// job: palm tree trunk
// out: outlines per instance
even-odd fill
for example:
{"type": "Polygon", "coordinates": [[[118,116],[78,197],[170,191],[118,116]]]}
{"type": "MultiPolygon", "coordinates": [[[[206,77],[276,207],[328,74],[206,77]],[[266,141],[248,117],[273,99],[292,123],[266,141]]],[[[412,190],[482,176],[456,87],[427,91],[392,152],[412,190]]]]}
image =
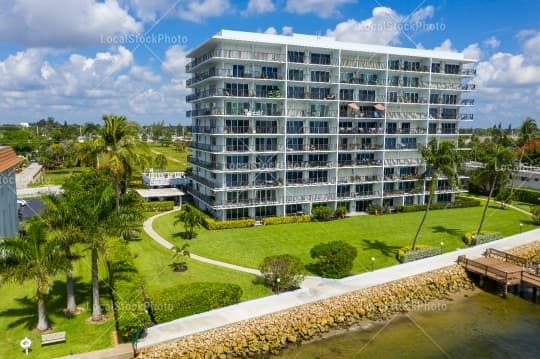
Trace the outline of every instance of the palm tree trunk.
{"type": "Polygon", "coordinates": [[[119,210],[120,206],[120,202],[121,186],[120,181],[122,180],[118,177],[115,177],[115,200],[116,210],[119,210]]]}
{"type": "Polygon", "coordinates": [[[70,314],[74,314],[75,313],[77,308],[76,305],[74,286],[73,272],[69,271],[66,276],[66,282],[67,302],[66,313],[70,314]]]}
{"type": "Polygon", "coordinates": [[[98,253],[97,249],[92,249],[91,258],[92,286],[92,321],[100,321],[102,316],[100,303],[99,290],[98,264],[98,253]]]}
{"type": "Polygon", "coordinates": [[[493,179],[491,187],[488,196],[485,207],[484,207],[480,223],[477,231],[477,235],[481,234],[481,231],[484,224],[485,218],[489,204],[495,188],[497,180],[497,175],[496,173],[493,179]]]}
{"type": "Polygon", "coordinates": [[[421,221],[414,238],[412,244],[411,249],[413,252],[416,248],[416,244],[420,233],[424,225],[432,203],[435,192],[435,188],[438,178],[438,176],[434,173],[432,177],[432,179],[430,183],[430,190],[429,199],[421,221]]]}
{"type": "Polygon", "coordinates": [[[45,303],[44,294],[40,292],[39,288],[37,292],[38,310],[38,318],[37,329],[40,331],[44,331],[48,329],[49,327],[47,319],[47,316],[45,303]]]}

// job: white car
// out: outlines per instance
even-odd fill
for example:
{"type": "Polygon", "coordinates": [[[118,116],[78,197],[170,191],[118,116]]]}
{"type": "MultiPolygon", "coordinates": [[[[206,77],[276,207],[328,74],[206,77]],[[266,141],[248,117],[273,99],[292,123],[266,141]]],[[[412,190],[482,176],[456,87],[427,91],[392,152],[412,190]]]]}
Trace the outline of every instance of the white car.
{"type": "Polygon", "coordinates": [[[18,199],[17,202],[18,205],[22,207],[26,206],[27,204],[27,202],[23,199],[18,199]]]}

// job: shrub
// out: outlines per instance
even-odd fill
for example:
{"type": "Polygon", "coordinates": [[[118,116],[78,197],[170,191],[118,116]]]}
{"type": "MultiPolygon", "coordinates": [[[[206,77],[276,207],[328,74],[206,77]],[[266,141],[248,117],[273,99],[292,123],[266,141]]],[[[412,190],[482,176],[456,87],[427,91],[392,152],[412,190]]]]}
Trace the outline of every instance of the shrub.
{"type": "Polygon", "coordinates": [[[346,207],[344,206],[338,206],[334,212],[334,214],[333,214],[335,218],[345,218],[345,217],[347,213],[348,212],[346,207]]]}
{"type": "Polygon", "coordinates": [[[164,289],[152,296],[152,310],[156,321],[161,323],[173,320],[179,318],[208,311],[214,309],[238,303],[240,300],[242,293],[241,287],[235,284],[225,283],[198,283],[183,284],[164,289]]]}
{"type": "Polygon", "coordinates": [[[141,330],[151,323],[150,318],[146,310],[146,304],[144,301],[144,296],[141,277],[137,270],[126,242],[117,238],[109,239],[108,249],[109,247],[108,259],[110,278],[110,283],[112,288],[115,316],[118,330],[124,339],[130,339],[133,334],[141,330]]]}
{"type": "Polygon", "coordinates": [[[284,216],[276,217],[267,217],[262,220],[263,225],[267,225],[286,224],[295,223],[308,222],[311,220],[311,216],[307,215],[308,214],[305,214],[301,215],[284,216]]]}
{"type": "Polygon", "coordinates": [[[319,205],[321,206],[317,206],[312,209],[312,219],[315,221],[327,221],[331,219],[333,213],[332,209],[324,205],[319,205]]]}
{"type": "Polygon", "coordinates": [[[142,203],[143,209],[144,211],[149,212],[161,212],[170,211],[174,209],[174,206],[175,202],[173,201],[152,201],[148,202],[144,202],[142,203]]]}
{"type": "Polygon", "coordinates": [[[379,204],[373,203],[371,203],[368,207],[367,209],[368,213],[373,215],[377,215],[382,213],[382,208],[379,204]]]}
{"type": "Polygon", "coordinates": [[[433,247],[425,245],[416,245],[415,251],[412,251],[412,247],[411,245],[403,247],[398,250],[397,257],[398,261],[404,263],[429,257],[441,254],[441,248],[433,247]]]}
{"type": "Polygon", "coordinates": [[[540,225],[540,206],[535,206],[531,208],[532,219],[535,225],[540,225]]]}
{"type": "Polygon", "coordinates": [[[513,199],[523,202],[535,205],[540,205],[540,191],[538,191],[530,189],[518,188],[514,188],[514,192],[512,198],[513,199]]]}
{"type": "Polygon", "coordinates": [[[188,204],[184,204],[183,207],[190,207],[190,210],[197,212],[201,215],[202,219],[202,226],[209,230],[217,230],[237,228],[251,227],[255,225],[256,221],[253,219],[229,220],[230,221],[217,221],[213,218],[207,214],[200,210],[194,206],[188,204]]]}
{"type": "Polygon", "coordinates": [[[481,206],[481,201],[477,199],[464,197],[457,197],[452,205],[453,208],[461,208],[476,207],[481,206]]]}
{"type": "Polygon", "coordinates": [[[312,248],[310,253],[312,258],[319,260],[313,265],[313,269],[321,276],[331,278],[341,278],[349,274],[353,266],[353,262],[357,255],[357,249],[346,242],[340,241],[335,241],[327,243],[321,243],[312,248]]]}
{"type": "Polygon", "coordinates": [[[266,257],[260,267],[260,270],[264,278],[267,285],[271,287],[275,291],[293,289],[298,288],[304,277],[303,272],[304,266],[299,258],[286,254],[282,255],[266,257]],[[276,281],[279,277],[279,283],[276,281]]]}
{"type": "Polygon", "coordinates": [[[502,238],[502,235],[498,232],[483,232],[477,235],[475,231],[470,231],[465,233],[462,237],[463,242],[469,246],[473,246],[493,241],[502,238]]]}

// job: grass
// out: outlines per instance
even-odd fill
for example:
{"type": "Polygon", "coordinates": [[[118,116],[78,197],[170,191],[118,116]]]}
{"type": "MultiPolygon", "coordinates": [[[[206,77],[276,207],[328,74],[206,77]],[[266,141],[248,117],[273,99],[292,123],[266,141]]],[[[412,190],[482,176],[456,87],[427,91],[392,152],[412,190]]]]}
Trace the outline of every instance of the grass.
{"type": "Polygon", "coordinates": [[[66,180],[68,178],[73,175],[83,172],[86,168],[78,167],[74,167],[70,168],[51,170],[46,170],[44,175],[38,180],[30,184],[30,187],[37,187],[51,185],[62,185],[66,180]]]}
{"type": "MultiPolygon", "coordinates": [[[[212,231],[201,228],[197,230],[198,236],[190,242],[190,250],[199,255],[235,264],[256,268],[267,255],[290,254],[299,257],[305,264],[312,262],[309,253],[311,248],[318,243],[339,240],[345,241],[358,248],[358,257],[354,261],[353,273],[365,272],[371,269],[371,257],[375,257],[375,269],[397,264],[396,254],[399,247],[410,245],[424,212],[415,212],[378,216],[358,216],[330,222],[315,222],[212,231]]],[[[460,237],[464,232],[477,229],[483,207],[440,210],[430,212],[417,243],[434,246],[438,246],[444,241],[443,250],[448,251],[465,247],[460,237]]],[[[535,228],[529,216],[510,209],[502,210],[497,204],[488,209],[484,230],[500,232],[504,236],[520,232],[519,223],[524,223],[523,232],[535,228]]],[[[174,243],[181,244],[183,240],[177,234],[183,231],[182,227],[173,225],[175,212],[156,219],[154,229],[163,236],[174,243]]]]}
{"type": "Polygon", "coordinates": [[[271,291],[263,285],[257,281],[257,276],[223,268],[209,264],[204,263],[188,258],[182,258],[187,264],[188,270],[184,272],[173,272],[169,265],[172,261],[172,253],[154,241],[144,232],[140,241],[132,241],[129,245],[130,250],[135,257],[135,262],[139,271],[144,277],[147,291],[150,297],[159,290],[179,284],[184,284],[194,282],[227,282],[237,284],[241,287],[243,291],[242,300],[248,300],[270,295],[271,291]]]}
{"type": "MultiPolygon", "coordinates": [[[[0,332],[4,333],[0,348],[0,358],[6,358],[25,357],[19,343],[25,337],[31,338],[32,344],[28,358],[49,358],[97,350],[109,347],[113,344],[112,337],[115,326],[111,313],[106,313],[109,319],[101,324],[91,324],[86,321],[91,315],[90,298],[91,294],[90,279],[90,263],[89,258],[84,258],[75,263],[77,301],[77,305],[87,310],[82,313],[71,318],[66,317],[63,312],[66,304],[65,285],[65,276],[56,277],[46,302],[49,320],[53,327],[53,332],[66,331],[66,343],[60,343],[42,347],[40,343],[40,333],[34,330],[37,322],[37,304],[34,298],[35,290],[35,281],[28,281],[22,284],[16,283],[5,283],[0,289],[0,332]]],[[[102,305],[111,309],[110,300],[107,294],[107,288],[102,288],[102,305]]],[[[104,265],[100,270],[102,275],[106,273],[104,265]]]]}
{"type": "Polygon", "coordinates": [[[157,154],[154,152],[158,152],[165,155],[167,158],[167,165],[165,169],[167,171],[185,171],[189,165],[187,161],[187,157],[189,154],[189,148],[184,152],[180,152],[175,149],[173,145],[167,146],[162,146],[159,144],[149,144],[150,150],[152,151],[152,155],[154,158],[157,154]]]}

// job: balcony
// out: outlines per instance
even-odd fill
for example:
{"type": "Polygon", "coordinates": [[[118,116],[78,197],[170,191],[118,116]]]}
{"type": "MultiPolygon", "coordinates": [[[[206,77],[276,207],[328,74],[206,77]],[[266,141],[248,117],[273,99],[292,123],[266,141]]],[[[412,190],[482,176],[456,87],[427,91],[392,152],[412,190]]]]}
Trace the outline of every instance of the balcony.
{"type": "Polygon", "coordinates": [[[473,106],[475,101],[474,99],[462,99],[460,102],[461,105],[468,106],[473,106]]]}
{"type": "Polygon", "coordinates": [[[330,161],[297,161],[299,162],[288,161],[287,164],[287,170],[301,169],[310,168],[334,168],[335,166],[334,162],[330,161]]]}
{"type": "Polygon", "coordinates": [[[387,114],[387,119],[406,120],[423,120],[428,119],[428,113],[416,112],[400,112],[388,111],[387,114]]]}
{"type": "Polygon", "coordinates": [[[335,118],[337,115],[337,111],[331,110],[322,110],[316,111],[297,109],[293,108],[289,108],[287,111],[287,116],[290,117],[303,117],[308,118],[312,117],[317,118],[335,118]]]}
{"type": "Polygon", "coordinates": [[[195,68],[211,59],[218,58],[232,59],[243,60],[262,61],[267,62],[285,62],[285,55],[280,53],[265,52],[253,51],[246,51],[227,49],[216,49],[194,59],[186,65],[186,72],[190,72],[195,68]]]}
{"type": "Polygon", "coordinates": [[[212,77],[222,77],[240,79],[255,79],[268,80],[266,79],[275,80],[283,80],[283,76],[282,73],[270,73],[259,71],[248,72],[244,71],[234,71],[231,69],[215,69],[213,70],[206,71],[192,77],[186,81],[186,86],[190,86],[205,80],[212,77]]]}
{"type": "Polygon", "coordinates": [[[338,161],[338,166],[341,167],[373,167],[382,166],[382,161],[380,160],[340,160],[342,161],[338,161]]]}
{"type": "Polygon", "coordinates": [[[288,203],[302,203],[317,202],[332,201],[336,199],[336,195],[333,193],[330,193],[326,194],[317,194],[305,195],[287,196],[285,202],[288,203]]]}
{"type": "Polygon", "coordinates": [[[316,151],[335,151],[337,145],[333,144],[288,144],[286,147],[288,152],[292,152],[299,151],[303,152],[316,151]]]}
{"type": "Polygon", "coordinates": [[[350,58],[343,55],[340,63],[341,67],[357,68],[376,69],[386,69],[387,65],[386,62],[382,62],[370,59],[359,59],[354,57],[350,58]]]}
{"type": "Polygon", "coordinates": [[[393,167],[402,166],[415,166],[423,164],[421,159],[386,159],[384,162],[385,166],[395,166],[393,167]]]}
{"type": "Polygon", "coordinates": [[[375,128],[353,127],[340,127],[339,132],[341,134],[384,134],[384,129],[383,127],[375,128]]]}
{"type": "Polygon", "coordinates": [[[203,109],[186,111],[186,117],[192,117],[211,116],[221,116],[225,114],[225,112],[224,108],[215,108],[211,109],[203,109]]]}
{"type": "Polygon", "coordinates": [[[323,177],[319,178],[307,178],[301,179],[287,180],[287,181],[286,185],[290,187],[302,185],[303,186],[308,185],[331,185],[336,183],[335,178],[330,178],[323,177]]]}
{"type": "Polygon", "coordinates": [[[376,144],[340,144],[339,146],[339,150],[342,151],[361,151],[372,150],[370,151],[376,150],[380,150],[382,149],[382,145],[376,144]]]}
{"type": "Polygon", "coordinates": [[[352,199],[368,198],[376,196],[379,196],[379,191],[364,191],[362,192],[352,192],[338,193],[337,195],[337,199],[340,200],[349,199],[354,200],[352,199]]]}
{"type": "Polygon", "coordinates": [[[360,176],[356,175],[358,176],[351,176],[339,177],[338,179],[338,183],[354,183],[375,182],[380,181],[380,177],[378,176],[372,175],[364,176],[360,176]]]}
{"type": "Polygon", "coordinates": [[[191,178],[195,181],[204,185],[210,188],[214,189],[219,187],[219,185],[215,182],[208,179],[200,176],[196,174],[193,173],[188,176],[191,178]]]}

